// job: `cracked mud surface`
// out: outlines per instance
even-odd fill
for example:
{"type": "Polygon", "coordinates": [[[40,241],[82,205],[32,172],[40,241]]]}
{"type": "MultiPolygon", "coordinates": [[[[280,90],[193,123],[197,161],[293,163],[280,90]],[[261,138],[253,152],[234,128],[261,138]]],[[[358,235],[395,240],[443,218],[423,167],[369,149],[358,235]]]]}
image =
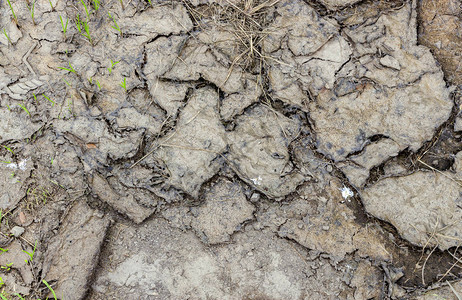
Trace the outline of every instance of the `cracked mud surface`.
{"type": "Polygon", "coordinates": [[[42,280],[48,282],[60,299],[455,299],[462,294],[462,251],[462,118],[459,112],[461,94],[462,4],[459,0],[380,1],[343,0],[217,1],[209,0],[173,1],[111,1],[103,2],[97,11],[87,0],[88,16],[81,1],[36,0],[33,24],[26,1],[13,3],[17,25],[6,2],[0,0],[0,27],[6,33],[0,37],[0,206],[2,210],[0,248],[9,250],[0,254],[2,294],[14,298],[16,292],[28,300],[53,296],[42,280]],[[91,40],[77,30],[76,16],[87,19],[91,40]],[[70,22],[65,36],[62,31],[60,17],[70,22]],[[29,254],[37,244],[33,260],[28,262],[29,254]]]}

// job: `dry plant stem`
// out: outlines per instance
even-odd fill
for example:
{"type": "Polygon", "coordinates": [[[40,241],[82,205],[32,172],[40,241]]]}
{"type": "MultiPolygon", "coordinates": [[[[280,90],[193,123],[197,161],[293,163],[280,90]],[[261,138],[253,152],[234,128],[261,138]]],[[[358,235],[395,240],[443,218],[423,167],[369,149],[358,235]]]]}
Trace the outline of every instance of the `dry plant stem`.
{"type": "Polygon", "coordinates": [[[449,281],[446,281],[450,288],[453,293],[454,293],[458,300],[462,300],[462,298],[450,283],[449,281]]]}
{"type": "Polygon", "coordinates": [[[455,179],[441,171],[429,165],[424,162],[419,158],[417,161],[433,171],[437,172],[451,180],[455,182],[460,186],[462,186],[462,183],[458,180],[455,179]]]}
{"type": "Polygon", "coordinates": [[[457,264],[459,261],[459,257],[458,259],[455,255],[457,252],[460,245],[460,243],[456,248],[454,252],[454,254],[452,254],[448,251],[451,255],[452,256],[456,259],[455,263],[453,264],[452,265],[445,273],[437,282],[438,283],[442,281],[451,271],[457,264]]]}
{"type": "MultiPolygon", "coordinates": [[[[424,252],[426,248],[430,242],[434,237],[436,233],[439,223],[439,219],[438,217],[432,233],[430,237],[427,240],[425,244],[422,249],[422,253],[416,265],[415,270],[424,256],[424,252]]],[[[436,246],[435,247],[430,253],[425,260],[421,270],[422,282],[425,287],[424,272],[426,263],[433,252],[435,250],[436,246]]],[[[415,227],[414,228],[417,230],[415,227]]]]}
{"type": "Polygon", "coordinates": [[[431,251],[428,255],[424,262],[423,266],[422,267],[422,274],[421,272],[422,279],[422,283],[425,287],[425,283],[424,274],[426,264],[429,258],[433,253],[436,250],[437,246],[437,244],[431,251]]]}
{"type": "MultiPolygon", "coordinates": [[[[138,164],[149,156],[157,150],[161,145],[159,144],[157,145],[145,155],[132,165],[129,168],[131,169],[132,168],[138,164]]],[[[170,140],[176,133],[176,131],[175,131],[164,141],[166,141],[170,140]]]]}

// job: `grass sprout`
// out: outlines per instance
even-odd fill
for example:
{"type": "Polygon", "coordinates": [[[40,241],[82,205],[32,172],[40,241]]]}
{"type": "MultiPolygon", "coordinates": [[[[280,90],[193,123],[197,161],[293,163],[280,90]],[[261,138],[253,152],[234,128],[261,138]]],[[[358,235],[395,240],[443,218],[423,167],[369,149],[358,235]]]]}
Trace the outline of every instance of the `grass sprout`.
{"type": "Polygon", "coordinates": [[[13,44],[8,34],[7,33],[5,28],[4,27],[3,32],[7,39],[10,44],[13,45],[13,44]]]}
{"type": "Polygon", "coordinates": [[[12,153],[14,156],[14,151],[10,148],[6,146],[2,145],[2,147],[3,147],[8,151],[12,153]]]}
{"type": "Polygon", "coordinates": [[[123,0],[119,0],[119,1],[121,4],[122,10],[124,10],[124,7],[123,0]]]}
{"type": "Polygon", "coordinates": [[[22,104],[18,104],[18,106],[19,106],[30,116],[31,116],[30,112],[28,110],[25,106],[25,105],[22,104]]]}
{"type": "Polygon", "coordinates": [[[26,300],[18,293],[16,293],[15,296],[16,296],[21,300],[26,300]]]}
{"type": "Polygon", "coordinates": [[[122,35],[122,33],[120,28],[117,23],[115,19],[110,13],[109,11],[108,13],[109,17],[113,22],[115,26],[110,26],[115,29],[122,35]]]}
{"type": "Polygon", "coordinates": [[[76,72],[74,68],[72,67],[70,61],[69,63],[69,68],[59,67],[59,69],[62,69],[76,74],[76,72]]]}
{"type": "Polygon", "coordinates": [[[87,21],[86,21],[81,24],[83,24],[83,28],[85,32],[86,33],[82,33],[82,35],[88,39],[91,45],[93,45],[91,37],[90,32],[89,26],[87,21]]]}
{"type": "Polygon", "coordinates": [[[55,292],[51,286],[49,285],[47,281],[43,279],[42,281],[47,287],[51,292],[55,300],[57,300],[57,297],[55,292]]]}
{"type": "Polygon", "coordinates": [[[42,94],[48,101],[52,103],[52,107],[53,106],[55,105],[55,101],[51,100],[49,97],[44,94],[42,94]]]}
{"type": "Polygon", "coordinates": [[[87,15],[87,22],[89,19],[89,11],[86,4],[85,4],[84,0],[80,0],[80,1],[84,7],[86,15],[87,15]]]}
{"type": "Polygon", "coordinates": [[[32,252],[29,252],[24,250],[21,252],[23,252],[29,255],[30,259],[31,260],[27,260],[26,258],[25,262],[28,263],[32,262],[34,254],[35,254],[37,243],[37,241],[36,241],[33,249],[32,252]]]}
{"type": "Polygon", "coordinates": [[[77,14],[75,22],[76,24],[76,26],[80,34],[82,31],[82,27],[81,27],[82,25],[80,19],[79,14],[77,14]]]}
{"type": "Polygon", "coordinates": [[[111,58],[111,67],[108,68],[109,73],[111,74],[114,66],[120,62],[120,61],[113,62],[111,58]]]}
{"type": "Polygon", "coordinates": [[[52,11],[56,10],[55,9],[53,6],[52,2],[53,1],[49,0],[49,3],[52,11]]]}
{"type": "Polygon", "coordinates": [[[126,79],[125,76],[121,84],[119,85],[125,89],[125,91],[127,91],[126,84],[126,79]]]}
{"type": "Polygon", "coordinates": [[[93,4],[95,11],[98,11],[100,5],[100,1],[98,0],[93,0],[93,4]]]}
{"type": "Polygon", "coordinates": [[[0,266],[0,269],[4,269],[6,271],[10,271],[11,269],[11,265],[12,267],[13,263],[9,263],[9,264],[4,265],[6,266],[0,266]]]}
{"type": "Polygon", "coordinates": [[[64,36],[64,38],[66,38],[66,34],[68,25],[69,19],[67,19],[65,25],[61,15],[59,16],[60,18],[61,23],[64,36]]]}
{"type": "Polygon", "coordinates": [[[10,0],[7,0],[9,6],[13,16],[14,20],[16,24],[17,26],[18,24],[18,22],[17,17],[14,11],[11,3],[10,0]]]}
{"type": "Polygon", "coordinates": [[[29,4],[27,4],[29,10],[31,15],[32,21],[35,27],[35,24],[36,26],[34,15],[35,17],[35,4],[36,0],[34,0],[31,7],[30,5],[29,7],[29,4]]]}

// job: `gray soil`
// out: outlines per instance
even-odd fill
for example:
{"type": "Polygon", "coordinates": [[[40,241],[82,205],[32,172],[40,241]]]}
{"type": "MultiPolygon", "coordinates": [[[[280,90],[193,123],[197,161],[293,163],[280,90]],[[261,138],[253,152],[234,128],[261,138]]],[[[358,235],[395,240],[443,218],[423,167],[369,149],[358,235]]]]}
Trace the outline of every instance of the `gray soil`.
{"type": "Polygon", "coordinates": [[[94,1],[82,1],[36,0],[31,18],[32,1],[12,1],[16,22],[7,1],[0,0],[0,210],[0,259],[1,295],[8,299],[57,297],[67,299],[462,299],[462,119],[459,115],[462,91],[462,2],[458,0],[258,0],[151,0],[102,1],[97,10],[94,1]],[[91,39],[76,27],[76,16],[88,26],[91,39]],[[65,35],[59,18],[68,26],[65,35]]]}

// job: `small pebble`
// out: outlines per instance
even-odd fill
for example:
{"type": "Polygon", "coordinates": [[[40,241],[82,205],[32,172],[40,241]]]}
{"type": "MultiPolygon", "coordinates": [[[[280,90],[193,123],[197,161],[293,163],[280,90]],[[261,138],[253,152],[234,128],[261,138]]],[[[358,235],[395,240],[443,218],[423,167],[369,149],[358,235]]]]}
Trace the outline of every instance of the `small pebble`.
{"type": "Polygon", "coordinates": [[[22,227],[18,226],[14,226],[11,230],[11,234],[15,237],[19,237],[20,236],[24,233],[25,229],[22,227]]]}
{"type": "Polygon", "coordinates": [[[260,194],[258,193],[253,193],[251,197],[250,198],[250,202],[253,202],[254,203],[259,201],[260,199],[260,194]]]}

